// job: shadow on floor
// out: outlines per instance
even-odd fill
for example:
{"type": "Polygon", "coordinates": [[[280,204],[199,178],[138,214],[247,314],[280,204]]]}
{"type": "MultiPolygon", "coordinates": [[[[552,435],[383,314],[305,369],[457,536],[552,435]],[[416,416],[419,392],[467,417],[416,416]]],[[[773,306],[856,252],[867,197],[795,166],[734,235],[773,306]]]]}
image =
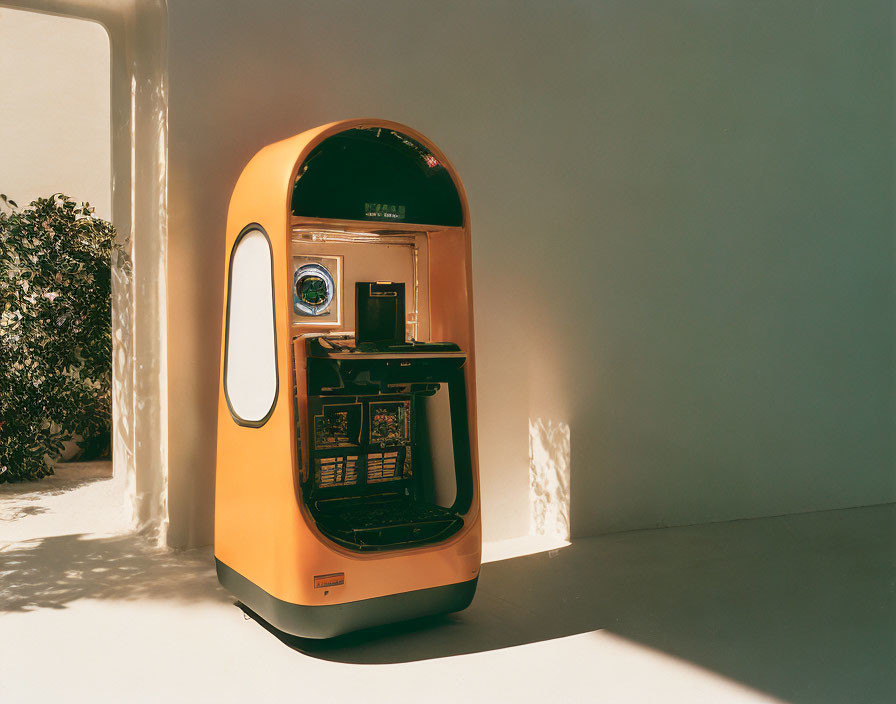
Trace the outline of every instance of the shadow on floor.
{"type": "Polygon", "coordinates": [[[183,601],[216,600],[227,601],[227,596],[217,584],[210,551],[175,552],[156,549],[140,536],[132,535],[100,537],[71,534],[14,543],[0,551],[0,613],[32,610],[42,608],[61,609],[78,599],[111,599],[133,601],[149,599],[174,599],[183,601]]]}
{"type": "Polygon", "coordinates": [[[0,521],[14,521],[24,517],[44,514],[50,511],[43,503],[44,498],[68,493],[89,484],[110,479],[112,475],[112,463],[108,461],[79,463],[62,463],[56,466],[54,474],[38,480],[7,483],[0,484],[0,521]]]}
{"type": "Polygon", "coordinates": [[[896,506],[879,507],[614,535],[576,541],[565,549],[483,565],[477,595],[469,609],[457,614],[384,627],[325,641],[311,641],[289,636],[261,623],[289,646],[309,656],[337,662],[375,664],[406,662],[494,650],[603,629],[793,702],[896,701],[896,565],[896,506]]]}
{"type": "MultiPolygon", "coordinates": [[[[896,564],[896,506],[877,507],[613,535],[574,541],[568,548],[483,565],[476,598],[470,608],[461,613],[390,626],[325,641],[308,641],[276,633],[287,645],[308,656],[329,661],[370,665],[408,662],[496,650],[605,629],[626,639],[718,673],[755,689],[792,702],[896,702],[896,564]]],[[[232,601],[218,585],[209,551],[173,552],[155,550],[137,536],[98,537],[74,534],[13,543],[0,551],[0,613],[63,608],[77,599],[232,601]]]]}

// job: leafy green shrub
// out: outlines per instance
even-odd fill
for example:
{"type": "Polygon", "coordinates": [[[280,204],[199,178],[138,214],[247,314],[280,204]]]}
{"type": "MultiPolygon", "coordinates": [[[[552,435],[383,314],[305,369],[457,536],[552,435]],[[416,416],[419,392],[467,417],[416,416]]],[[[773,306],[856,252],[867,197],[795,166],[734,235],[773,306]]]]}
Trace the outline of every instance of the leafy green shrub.
{"type": "Polygon", "coordinates": [[[77,434],[89,441],[108,434],[111,426],[111,256],[118,248],[114,241],[115,231],[110,223],[92,216],[93,209],[86,202],[79,205],[64,195],[38,199],[23,209],[0,194],[0,482],[39,478],[51,473],[66,440],[77,434]]]}

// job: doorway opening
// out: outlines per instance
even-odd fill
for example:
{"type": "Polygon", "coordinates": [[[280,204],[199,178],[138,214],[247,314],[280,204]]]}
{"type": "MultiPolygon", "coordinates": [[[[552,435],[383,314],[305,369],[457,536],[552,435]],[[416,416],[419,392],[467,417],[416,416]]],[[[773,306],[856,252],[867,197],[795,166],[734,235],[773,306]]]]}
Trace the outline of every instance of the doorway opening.
{"type": "Polygon", "coordinates": [[[165,266],[167,234],[167,8],[164,0],[109,4],[106,0],[0,0],[0,14],[16,40],[0,39],[0,60],[7,82],[0,125],[6,143],[10,123],[20,130],[29,126],[28,107],[45,107],[44,123],[61,118],[66,124],[38,141],[27,163],[13,169],[11,159],[0,164],[0,188],[23,206],[37,193],[67,192],[76,200],[90,200],[97,216],[110,219],[128,256],[113,258],[111,276],[112,382],[112,466],[115,495],[102,507],[121,508],[126,526],[165,544],[167,523],[167,396],[165,266]],[[52,69],[41,80],[32,76],[30,86],[49,80],[42,96],[32,96],[30,105],[20,105],[24,80],[17,79],[45,65],[32,54],[43,42],[51,45],[42,54],[55,57],[52,69]],[[64,160],[81,155],[74,177],[90,178],[97,187],[77,190],[65,178],[64,160]],[[91,45],[58,58],[70,31],[91,45]],[[85,85],[89,76],[103,96],[88,100],[85,85]],[[67,133],[77,135],[76,147],[57,141],[67,133]],[[47,109],[65,98],[81,104],[47,109]],[[87,160],[79,150],[88,142],[94,146],[87,160]],[[25,177],[30,173],[45,179],[53,179],[39,184],[25,177]],[[31,25],[31,39],[26,39],[21,23],[31,25]],[[69,130],[78,112],[86,118],[69,130]],[[35,167],[50,166],[42,172],[35,167]]]}

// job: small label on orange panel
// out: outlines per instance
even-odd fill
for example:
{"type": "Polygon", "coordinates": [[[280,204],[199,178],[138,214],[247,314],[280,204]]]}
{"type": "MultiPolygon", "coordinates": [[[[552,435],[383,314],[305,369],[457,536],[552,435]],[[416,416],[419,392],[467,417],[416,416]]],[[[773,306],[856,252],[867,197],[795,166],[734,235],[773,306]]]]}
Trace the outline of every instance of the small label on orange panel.
{"type": "Polygon", "coordinates": [[[314,576],[314,588],[327,588],[337,586],[344,585],[345,579],[345,574],[341,572],[339,573],[335,573],[323,575],[318,575],[314,576]]]}

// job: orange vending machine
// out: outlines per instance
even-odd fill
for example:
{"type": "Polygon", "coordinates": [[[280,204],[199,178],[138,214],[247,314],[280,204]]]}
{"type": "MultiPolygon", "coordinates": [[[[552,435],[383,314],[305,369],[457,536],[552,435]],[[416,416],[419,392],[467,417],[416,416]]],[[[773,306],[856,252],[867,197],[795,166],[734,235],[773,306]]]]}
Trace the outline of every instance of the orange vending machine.
{"type": "Polygon", "coordinates": [[[470,234],[467,205],[461,181],[443,154],[422,135],[403,125],[379,120],[353,120],[321,126],[264,148],[245,167],[233,191],[227,219],[225,288],[216,471],[215,554],[219,582],[249,608],[284,633],[322,639],[384,623],[466,608],[473,597],[480,569],[481,533],[476,428],[470,234]]]}

